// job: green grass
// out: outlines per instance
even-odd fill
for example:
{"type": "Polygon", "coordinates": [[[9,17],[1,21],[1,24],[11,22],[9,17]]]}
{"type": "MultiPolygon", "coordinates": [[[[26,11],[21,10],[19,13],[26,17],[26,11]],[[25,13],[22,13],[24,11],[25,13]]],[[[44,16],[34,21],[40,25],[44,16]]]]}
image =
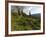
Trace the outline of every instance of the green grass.
{"type": "Polygon", "coordinates": [[[29,30],[39,30],[40,28],[40,19],[38,18],[34,18],[31,16],[26,16],[18,15],[14,15],[12,12],[11,14],[11,31],[16,31],[29,30]]]}

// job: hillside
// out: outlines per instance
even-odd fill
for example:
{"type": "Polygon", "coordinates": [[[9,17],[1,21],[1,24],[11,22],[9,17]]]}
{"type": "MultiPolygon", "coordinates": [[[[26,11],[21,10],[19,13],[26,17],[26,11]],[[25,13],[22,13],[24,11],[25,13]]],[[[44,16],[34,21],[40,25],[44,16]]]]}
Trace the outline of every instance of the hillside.
{"type": "Polygon", "coordinates": [[[40,14],[27,15],[26,14],[22,12],[22,14],[15,13],[11,13],[12,17],[11,18],[11,22],[12,26],[11,24],[12,31],[17,30],[15,31],[27,30],[39,30],[40,28],[40,17],[39,19],[40,15],[40,14]]]}
{"type": "Polygon", "coordinates": [[[31,15],[37,18],[40,18],[40,13],[36,13],[38,14],[33,14],[31,15]]]}

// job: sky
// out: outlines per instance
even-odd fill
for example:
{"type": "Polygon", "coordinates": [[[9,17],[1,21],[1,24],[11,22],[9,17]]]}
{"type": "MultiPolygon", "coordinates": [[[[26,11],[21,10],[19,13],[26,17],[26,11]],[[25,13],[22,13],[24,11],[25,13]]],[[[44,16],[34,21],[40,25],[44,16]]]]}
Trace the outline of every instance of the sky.
{"type": "Polygon", "coordinates": [[[29,14],[29,10],[31,14],[35,14],[40,13],[40,6],[11,6],[11,10],[15,12],[16,10],[17,12],[17,8],[20,8],[22,10],[23,8],[23,12],[27,14],[28,16],[29,14]]]}

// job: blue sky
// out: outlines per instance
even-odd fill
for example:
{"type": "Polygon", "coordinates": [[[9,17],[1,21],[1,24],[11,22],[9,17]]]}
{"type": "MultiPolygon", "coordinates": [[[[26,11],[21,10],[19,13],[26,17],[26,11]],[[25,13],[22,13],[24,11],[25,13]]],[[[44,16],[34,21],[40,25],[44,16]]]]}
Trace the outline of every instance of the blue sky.
{"type": "MultiPolygon", "coordinates": [[[[30,14],[35,14],[40,13],[40,6],[17,6],[22,10],[23,8],[23,12],[27,14],[28,15],[29,15],[29,11],[32,13],[30,14]]],[[[17,10],[16,6],[11,6],[11,9],[14,9],[14,11],[18,11],[17,10]]]]}

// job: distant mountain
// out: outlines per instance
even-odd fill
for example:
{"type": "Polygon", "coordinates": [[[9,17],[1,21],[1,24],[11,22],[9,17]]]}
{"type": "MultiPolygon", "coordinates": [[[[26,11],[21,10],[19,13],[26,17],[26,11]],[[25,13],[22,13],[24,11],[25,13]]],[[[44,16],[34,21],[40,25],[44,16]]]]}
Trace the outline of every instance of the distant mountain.
{"type": "Polygon", "coordinates": [[[40,13],[36,13],[38,14],[32,14],[33,17],[41,18],[39,17],[41,16],[40,13]]]}

